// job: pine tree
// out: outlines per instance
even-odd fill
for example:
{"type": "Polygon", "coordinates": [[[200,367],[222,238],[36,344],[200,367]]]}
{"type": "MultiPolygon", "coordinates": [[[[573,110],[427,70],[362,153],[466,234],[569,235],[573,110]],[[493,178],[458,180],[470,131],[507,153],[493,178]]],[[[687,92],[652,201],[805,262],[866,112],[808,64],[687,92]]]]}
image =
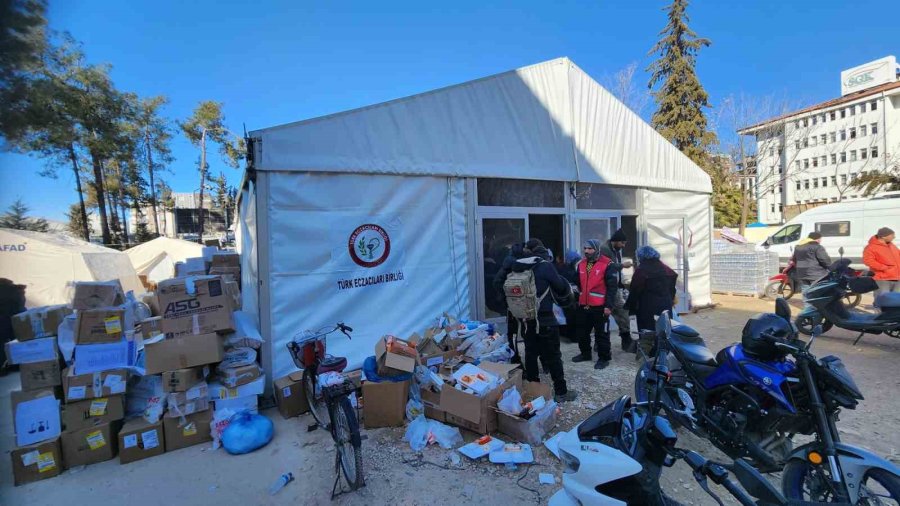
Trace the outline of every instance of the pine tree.
{"type": "Polygon", "coordinates": [[[0,216],[0,228],[6,228],[18,230],[24,230],[40,232],[49,232],[49,225],[45,219],[41,218],[31,218],[27,216],[29,208],[21,199],[17,199],[14,203],[9,206],[8,211],[4,215],[0,216]]]}
{"type": "Polygon", "coordinates": [[[77,237],[82,237],[85,232],[87,233],[87,238],[84,240],[89,240],[93,231],[89,220],[91,215],[90,213],[82,214],[82,207],[83,203],[77,203],[71,205],[66,215],[68,219],[67,229],[69,233],[77,237]],[[88,220],[89,221],[83,222],[83,216],[87,216],[88,220]]]}
{"type": "Polygon", "coordinates": [[[661,38],[649,54],[658,53],[659,57],[647,69],[651,74],[649,85],[651,89],[657,87],[653,94],[657,107],[650,122],[658,132],[694,161],[703,167],[708,160],[708,149],[716,143],[716,135],[708,129],[704,108],[709,108],[708,95],[695,73],[696,57],[700,49],[712,43],[707,39],[698,37],[687,25],[688,17],[686,11],[688,0],[675,0],[666,9],[668,13],[668,23],[660,33],[661,38]]]}

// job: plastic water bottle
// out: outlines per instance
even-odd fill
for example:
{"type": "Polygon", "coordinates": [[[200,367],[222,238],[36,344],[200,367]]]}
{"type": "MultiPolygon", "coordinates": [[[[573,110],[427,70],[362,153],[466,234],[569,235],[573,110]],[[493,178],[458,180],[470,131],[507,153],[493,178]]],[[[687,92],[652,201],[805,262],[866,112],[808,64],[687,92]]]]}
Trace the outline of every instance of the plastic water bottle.
{"type": "Polygon", "coordinates": [[[287,484],[294,479],[293,474],[290,472],[283,474],[270,486],[269,491],[270,495],[274,495],[280,490],[287,484]]]}

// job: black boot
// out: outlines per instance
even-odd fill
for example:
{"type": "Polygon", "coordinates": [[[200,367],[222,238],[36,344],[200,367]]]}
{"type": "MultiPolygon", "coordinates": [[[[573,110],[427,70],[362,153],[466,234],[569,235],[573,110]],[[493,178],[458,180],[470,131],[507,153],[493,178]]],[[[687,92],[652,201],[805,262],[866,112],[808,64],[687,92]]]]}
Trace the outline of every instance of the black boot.
{"type": "Polygon", "coordinates": [[[604,369],[609,366],[610,362],[608,360],[598,359],[594,366],[594,369],[599,370],[600,370],[604,369]]]}
{"type": "Polygon", "coordinates": [[[572,362],[578,363],[581,362],[591,361],[592,359],[591,355],[586,355],[582,353],[572,358],[572,362]]]}
{"type": "Polygon", "coordinates": [[[621,349],[628,353],[635,353],[636,349],[634,341],[629,334],[620,334],[621,342],[621,349]]]}

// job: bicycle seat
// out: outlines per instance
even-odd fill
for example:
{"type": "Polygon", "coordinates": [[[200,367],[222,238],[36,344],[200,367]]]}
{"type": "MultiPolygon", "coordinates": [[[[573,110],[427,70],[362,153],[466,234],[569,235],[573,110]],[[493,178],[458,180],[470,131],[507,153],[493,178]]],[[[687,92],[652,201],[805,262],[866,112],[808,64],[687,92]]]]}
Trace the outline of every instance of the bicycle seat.
{"type": "Polygon", "coordinates": [[[317,371],[318,374],[322,374],[328,372],[342,372],[347,366],[348,360],[344,357],[336,357],[328,355],[321,361],[317,371]]]}
{"type": "Polygon", "coordinates": [[[875,305],[880,308],[900,308],[900,293],[889,292],[887,293],[882,293],[876,298],[875,305]]]}

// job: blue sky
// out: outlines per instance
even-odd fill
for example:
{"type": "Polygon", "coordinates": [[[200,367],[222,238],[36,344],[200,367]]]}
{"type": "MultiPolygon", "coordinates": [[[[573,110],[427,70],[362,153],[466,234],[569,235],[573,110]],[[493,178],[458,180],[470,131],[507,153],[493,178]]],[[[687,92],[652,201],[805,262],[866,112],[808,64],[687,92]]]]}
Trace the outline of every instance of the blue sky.
{"type": "MultiPolygon", "coordinates": [[[[117,87],[146,96],[164,94],[172,100],[165,113],[172,120],[186,118],[198,101],[212,99],[224,102],[227,124],[233,131],[261,128],[367,105],[473,79],[565,55],[598,80],[634,62],[640,63],[636,82],[643,87],[648,77],[643,71],[652,58],[648,54],[666,20],[661,10],[666,0],[645,0],[630,3],[608,1],[422,2],[202,1],[130,0],[126,2],[68,0],[52,2],[49,16],[51,28],[70,31],[82,43],[90,61],[111,63],[117,87]]],[[[692,29],[714,43],[699,56],[698,72],[714,106],[731,94],[788,96],[794,104],[806,104],[838,96],[840,70],[900,51],[891,1],[745,2],[697,0],[689,8],[692,29]]],[[[77,201],[73,177],[63,172],[57,181],[38,177],[43,160],[15,154],[0,154],[0,210],[21,196],[35,214],[62,221],[69,204],[77,201]]],[[[177,192],[197,189],[196,150],[179,134],[172,146],[177,159],[165,177],[177,192]]],[[[236,185],[242,173],[212,158],[211,172],[224,171],[236,185]]]]}

